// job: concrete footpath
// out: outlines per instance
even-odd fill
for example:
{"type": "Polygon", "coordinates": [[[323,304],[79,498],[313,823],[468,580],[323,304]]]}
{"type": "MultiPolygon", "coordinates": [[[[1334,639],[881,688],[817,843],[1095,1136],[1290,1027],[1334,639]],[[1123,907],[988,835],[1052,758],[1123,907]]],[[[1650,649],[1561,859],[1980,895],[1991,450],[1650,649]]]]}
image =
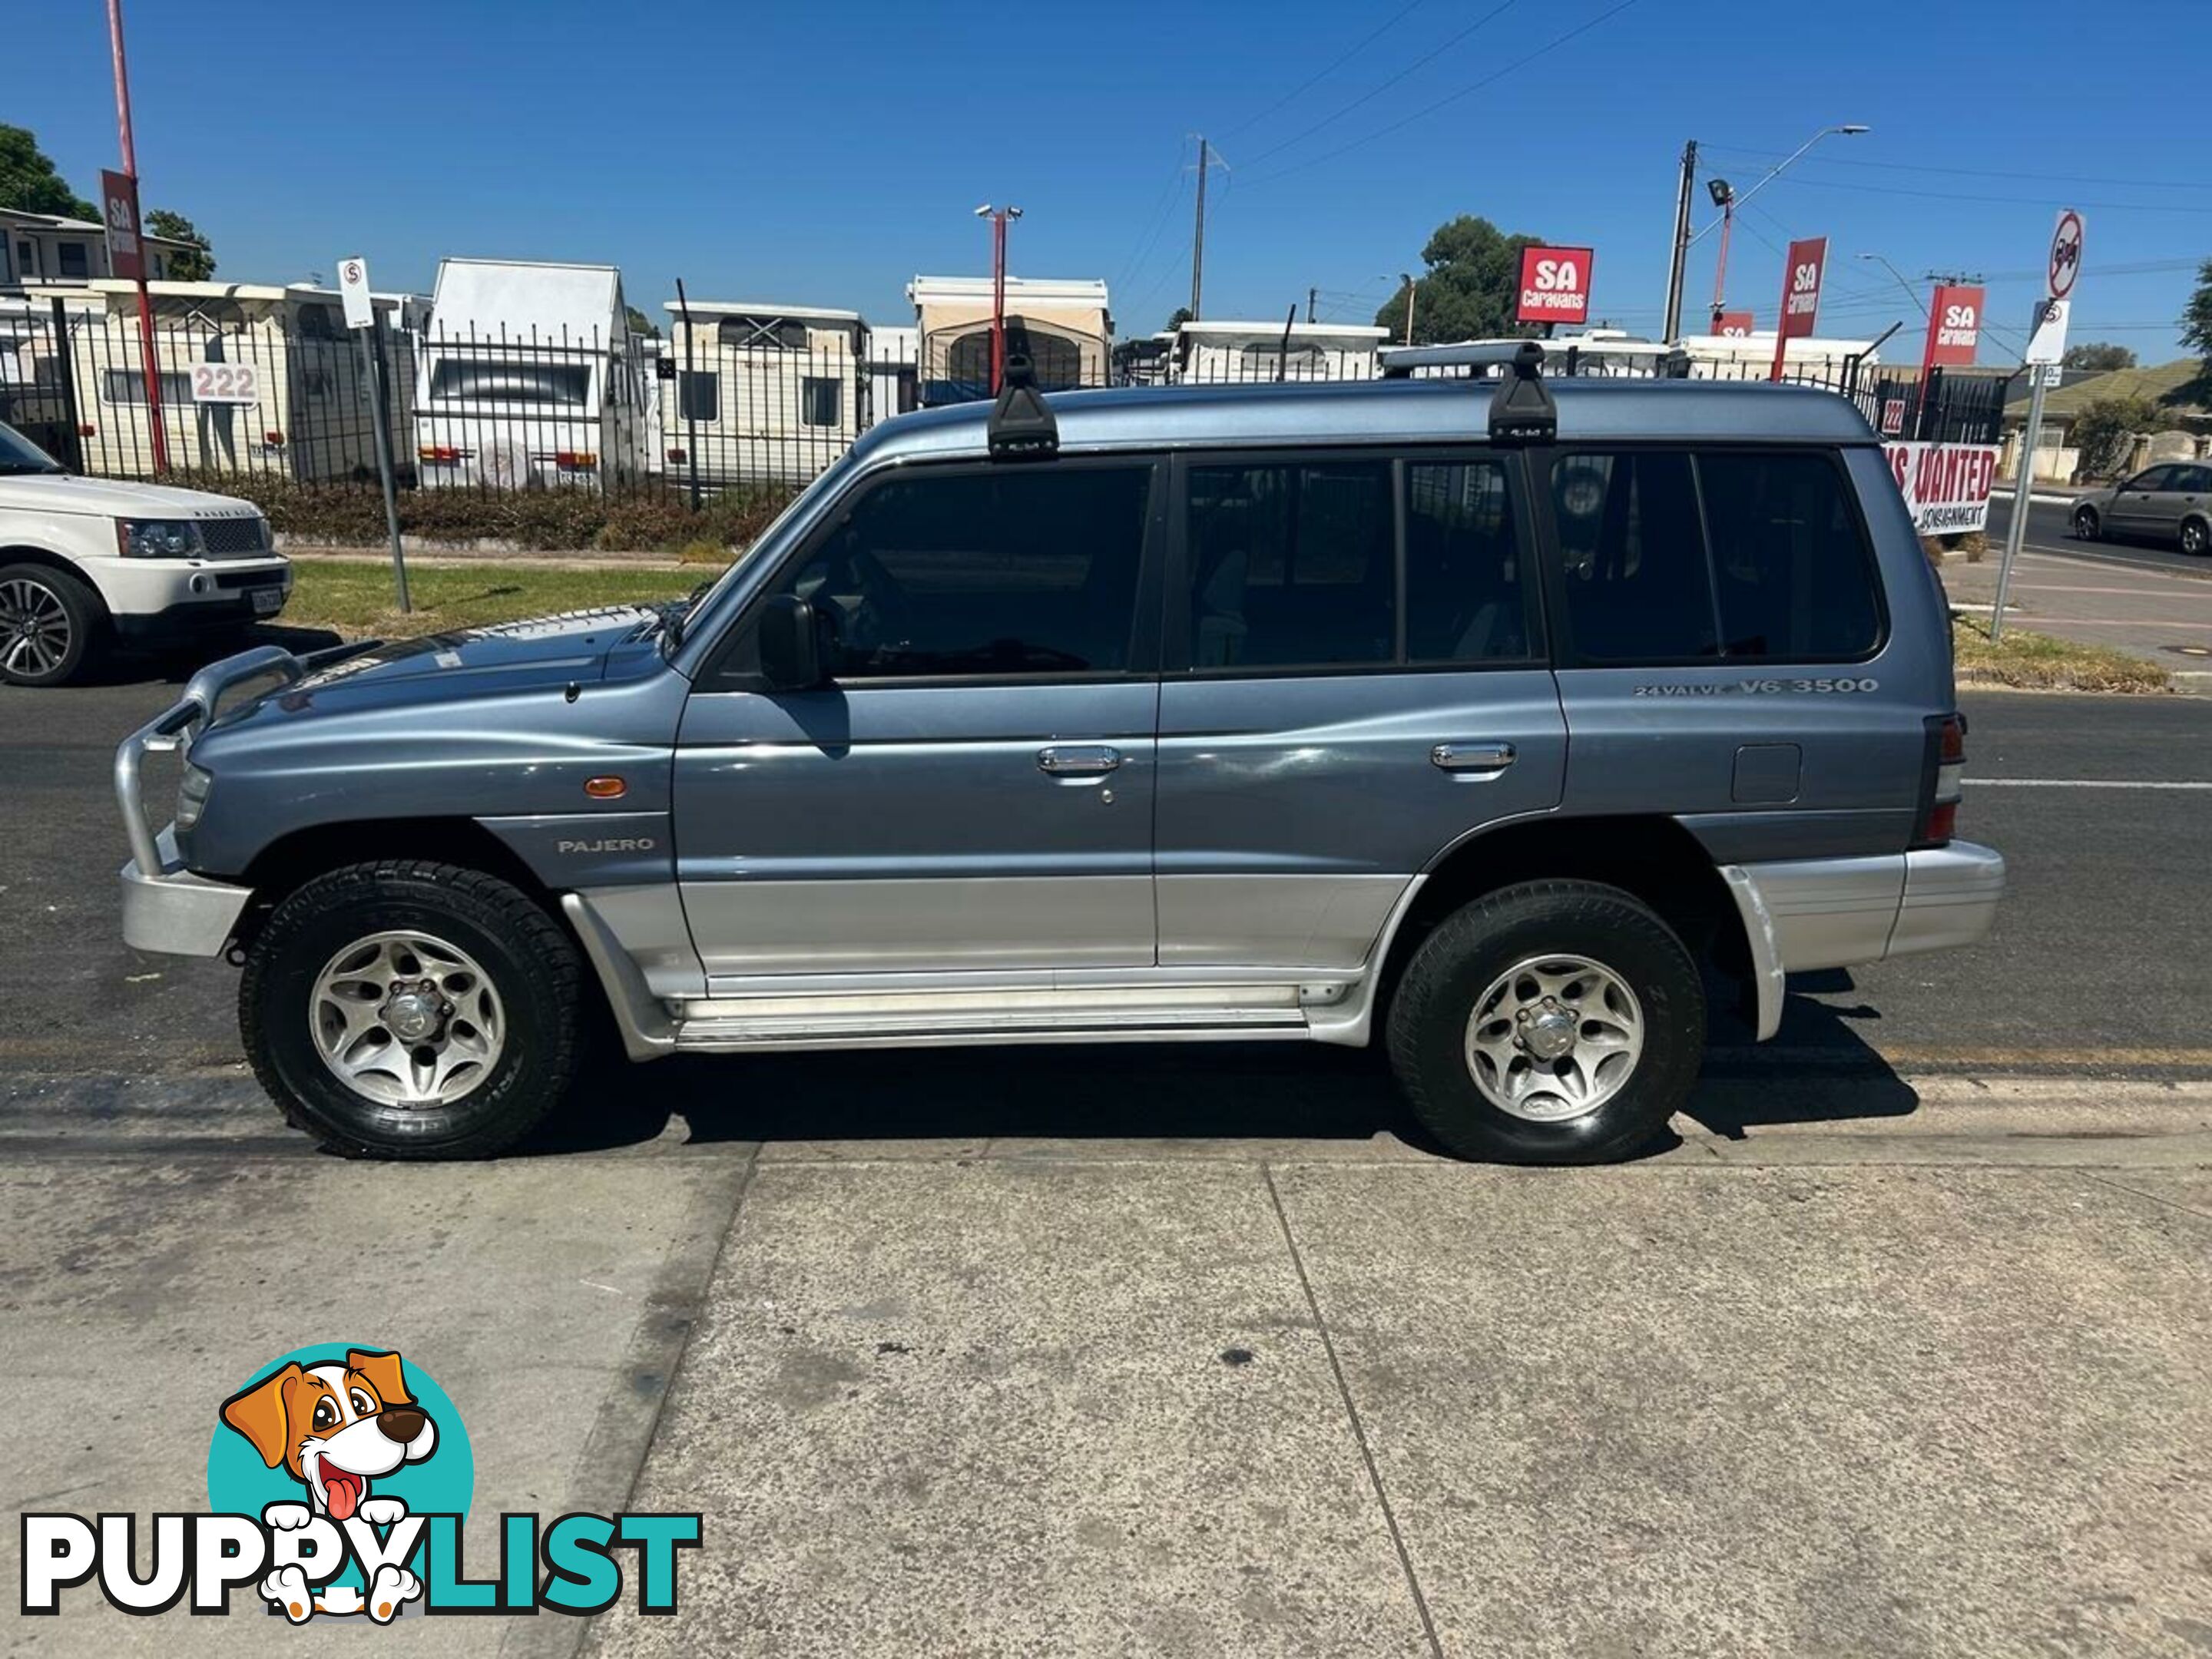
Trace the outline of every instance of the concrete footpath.
{"type": "MultiPolygon", "coordinates": [[[[2096,544],[2081,544],[2058,553],[2026,546],[2018,558],[2008,598],[2008,624],[2075,641],[2122,650],[2151,659],[2174,677],[2177,690],[2212,691],[2212,572],[2179,571],[2103,553],[2096,544]]],[[[1986,615],[1993,609],[2000,555],[1995,545],[1980,562],[1970,563],[1954,556],[1942,568],[1942,582],[1953,605],[1986,615]]]]}
{"type": "Polygon", "coordinates": [[[391,1651],[801,1656],[2200,1653],[2212,1638],[2212,1089],[2202,1084],[1894,1077],[1708,1083],[1671,1149],[1613,1170],[1527,1172],[1453,1164],[1386,1129],[1292,1139],[895,1138],[743,1143],[672,1120],[657,1139],[462,1167],[385,1168],[324,1159],[237,1109],[234,1079],[151,1079],[119,1093],[97,1134],[29,1101],[0,1126],[0,1377],[8,1387],[4,1507],[155,1510],[198,1505],[215,1405],[264,1358],[314,1339],[389,1342],[430,1370],[466,1413],[478,1468],[471,1544],[487,1551],[501,1510],[698,1509],[705,1522],[673,1618],[406,1619],[375,1637],[296,1632],[240,1604],[230,1620],[127,1619],[77,1595],[59,1620],[15,1623],[9,1652],[289,1652],[359,1638],[391,1651]]]}

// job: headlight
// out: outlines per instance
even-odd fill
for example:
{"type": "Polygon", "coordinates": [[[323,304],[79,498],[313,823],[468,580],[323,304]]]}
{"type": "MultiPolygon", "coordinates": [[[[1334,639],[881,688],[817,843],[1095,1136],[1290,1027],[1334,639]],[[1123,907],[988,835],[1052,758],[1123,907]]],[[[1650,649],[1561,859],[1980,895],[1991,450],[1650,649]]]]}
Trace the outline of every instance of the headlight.
{"type": "Polygon", "coordinates": [[[119,520],[116,522],[118,551],[123,556],[144,558],[187,556],[198,554],[204,549],[198,525],[191,520],[119,520]]]}
{"type": "Polygon", "coordinates": [[[184,766],[175,817],[176,827],[180,831],[189,831],[195,826],[202,812],[213,783],[212,775],[205,770],[188,763],[184,766]]]}

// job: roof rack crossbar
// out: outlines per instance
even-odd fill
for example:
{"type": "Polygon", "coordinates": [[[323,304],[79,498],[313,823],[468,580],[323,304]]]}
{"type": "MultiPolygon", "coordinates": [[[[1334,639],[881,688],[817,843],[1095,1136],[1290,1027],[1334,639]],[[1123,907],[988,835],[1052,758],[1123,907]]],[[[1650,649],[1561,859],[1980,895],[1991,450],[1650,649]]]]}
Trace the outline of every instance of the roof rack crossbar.
{"type": "Polygon", "coordinates": [[[1470,343],[1419,347],[1382,348],[1378,352],[1383,379],[1408,379],[1415,370],[1433,368],[1478,368],[1506,367],[1516,362],[1523,348],[1536,343],[1533,341],[1470,343]]]}
{"type": "Polygon", "coordinates": [[[1056,419],[1035,386],[1036,376],[1025,324],[1018,317],[1005,319],[1001,389],[987,425],[988,450],[992,460],[1010,462],[1049,459],[1058,453],[1059,439],[1056,419]]]}

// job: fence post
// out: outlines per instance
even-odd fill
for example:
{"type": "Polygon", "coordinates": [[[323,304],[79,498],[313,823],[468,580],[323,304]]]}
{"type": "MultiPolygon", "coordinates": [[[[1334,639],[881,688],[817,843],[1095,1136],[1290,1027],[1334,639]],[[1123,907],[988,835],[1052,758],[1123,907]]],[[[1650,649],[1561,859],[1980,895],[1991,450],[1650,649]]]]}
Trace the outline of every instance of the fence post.
{"type": "Polygon", "coordinates": [[[686,416],[690,507],[694,514],[699,511],[701,501],[698,461],[698,438],[696,410],[690,401],[694,361],[695,335],[684,283],[679,277],[677,282],[678,308],[685,335],[684,376],[678,387],[678,404],[686,416]]]}
{"type": "Polygon", "coordinates": [[[52,323],[58,380],[65,419],[64,464],[73,472],[82,477],[86,473],[82,419],[75,374],[74,344],[63,299],[58,295],[52,297],[52,323]]]}

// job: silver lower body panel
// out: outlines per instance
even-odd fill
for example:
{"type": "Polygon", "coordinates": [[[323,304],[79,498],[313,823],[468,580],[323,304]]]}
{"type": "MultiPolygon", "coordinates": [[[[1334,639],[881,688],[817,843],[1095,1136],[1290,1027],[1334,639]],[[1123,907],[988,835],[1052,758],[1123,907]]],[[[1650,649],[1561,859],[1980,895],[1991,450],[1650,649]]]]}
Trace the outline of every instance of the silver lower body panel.
{"type": "Polygon", "coordinates": [[[2005,864],[2001,854],[1970,842],[1953,842],[1944,847],[1874,857],[1821,859],[1723,867],[1722,871],[1743,922],[1752,960],[1758,1038],[1764,1042],[1779,1028],[1786,973],[1857,965],[1893,956],[1973,943],[1989,933],[2005,889],[2005,864]]]}
{"type": "Polygon", "coordinates": [[[194,875],[181,867],[172,831],[164,830],[155,842],[158,869],[148,874],[134,858],[120,869],[124,940],[131,949],[145,951],[206,957],[219,957],[226,948],[253,890],[194,875]]]}

